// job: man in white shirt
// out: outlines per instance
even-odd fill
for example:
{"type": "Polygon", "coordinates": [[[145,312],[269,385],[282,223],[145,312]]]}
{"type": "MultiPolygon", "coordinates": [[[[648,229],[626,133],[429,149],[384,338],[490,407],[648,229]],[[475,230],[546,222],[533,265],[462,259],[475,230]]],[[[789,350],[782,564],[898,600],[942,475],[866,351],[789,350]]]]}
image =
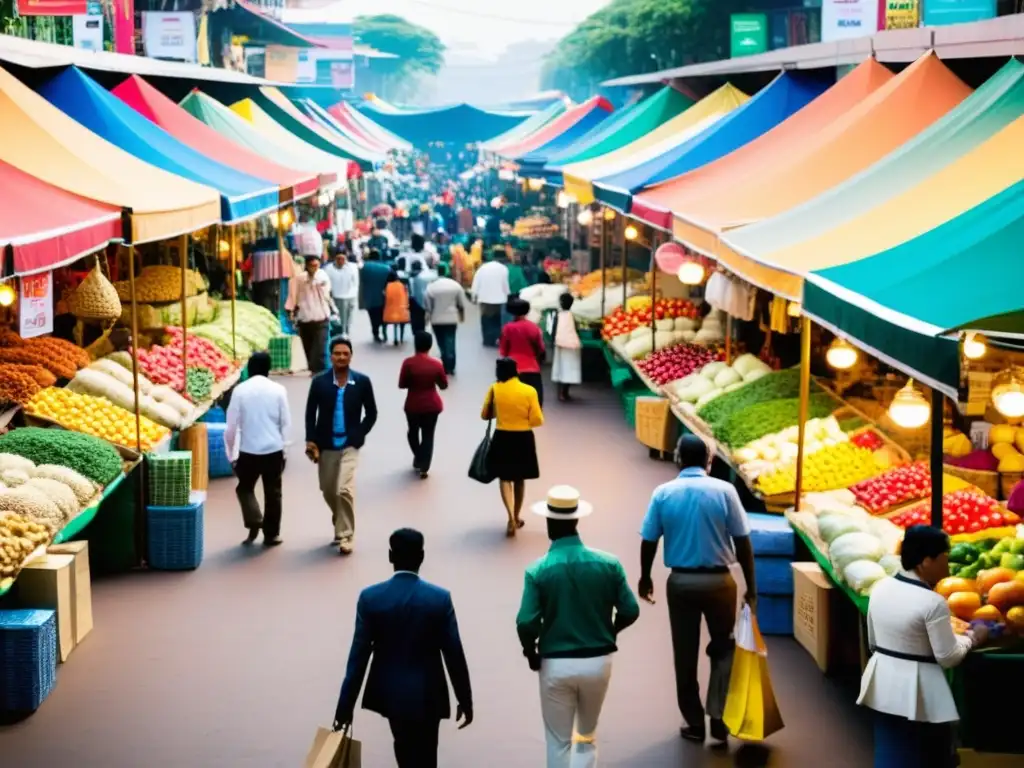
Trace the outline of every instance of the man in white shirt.
{"type": "Polygon", "coordinates": [[[303,272],[289,281],[289,293],[285,308],[292,322],[296,325],[304,350],[310,372],[314,375],[326,369],[326,350],[328,323],[332,317],[338,315],[331,294],[331,283],[325,272],[320,269],[320,258],[308,255],[305,259],[305,268],[303,272]]]}
{"type": "Polygon", "coordinates": [[[339,247],[334,251],[334,260],[325,266],[324,270],[331,284],[331,293],[338,315],[338,319],[335,325],[337,334],[349,337],[351,320],[356,310],[359,291],[359,268],[353,263],[349,262],[345,250],[339,247]]]}
{"type": "Polygon", "coordinates": [[[484,346],[497,347],[501,331],[501,313],[510,293],[508,268],[502,263],[494,258],[493,254],[485,254],[485,262],[475,273],[471,288],[473,299],[479,306],[482,337],[484,346]]]}
{"type": "Polygon", "coordinates": [[[257,352],[250,359],[248,366],[249,378],[234,388],[227,412],[227,421],[224,437],[227,454],[231,460],[238,480],[236,491],[242,511],[244,523],[249,533],[243,544],[252,545],[262,529],[264,547],[282,544],[280,533],[282,510],[282,476],[285,466],[284,452],[290,427],[290,413],[286,390],[283,386],[270,380],[271,360],[267,352],[257,352]],[[255,493],[255,484],[260,478],[263,484],[265,508],[262,513],[255,493]]]}
{"type": "Polygon", "coordinates": [[[446,374],[451,375],[455,374],[456,358],[456,333],[458,325],[464,320],[465,312],[464,290],[460,284],[451,278],[449,265],[442,263],[437,266],[438,278],[426,287],[425,307],[436,341],[440,350],[440,355],[446,374]]]}

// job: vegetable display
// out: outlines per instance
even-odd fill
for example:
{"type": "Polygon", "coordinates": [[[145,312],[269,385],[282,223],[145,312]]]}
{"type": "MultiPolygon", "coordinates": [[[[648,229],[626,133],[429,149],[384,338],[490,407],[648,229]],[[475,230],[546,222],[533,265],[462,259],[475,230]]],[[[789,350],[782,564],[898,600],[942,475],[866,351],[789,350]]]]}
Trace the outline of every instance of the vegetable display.
{"type": "MultiPolygon", "coordinates": [[[[846,487],[878,472],[873,452],[846,442],[821,447],[814,452],[804,456],[803,488],[808,492],[833,490],[846,487]]],[[[794,460],[789,466],[758,476],[756,483],[758,490],[769,496],[794,492],[796,479],[796,461],[794,460]]]]}
{"type": "MultiPolygon", "coordinates": [[[[996,528],[1020,522],[1020,517],[1004,509],[998,501],[975,489],[966,488],[948,493],[944,493],[942,498],[943,520],[943,530],[952,535],[977,532],[990,528],[996,528]]],[[[907,508],[890,518],[894,524],[904,528],[918,524],[929,525],[931,520],[930,499],[907,508]]]]}
{"type": "Polygon", "coordinates": [[[712,361],[724,359],[724,350],[684,343],[656,351],[637,363],[637,368],[656,384],[663,385],[669,382],[681,379],[699,370],[712,361]]]}
{"type": "Polygon", "coordinates": [[[693,408],[698,409],[719,396],[736,390],[771,372],[767,366],[752,355],[742,355],[730,366],[724,363],[724,350],[715,356],[715,360],[704,365],[697,374],[691,374],[672,384],[668,389],[670,395],[684,403],[694,403],[693,408]]]}
{"type": "Polygon", "coordinates": [[[210,397],[215,379],[213,374],[208,368],[190,366],[186,372],[186,379],[185,390],[187,395],[195,402],[202,402],[210,397]]]}
{"type": "MultiPolygon", "coordinates": [[[[758,402],[735,410],[721,421],[714,429],[715,437],[731,447],[740,447],[767,435],[777,432],[797,423],[799,416],[799,399],[794,398],[758,402]]],[[[840,405],[828,393],[817,393],[811,395],[808,402],[808,418],[827,417],[840,405]]],[[[749,385],[724,394],[707,404],[705,408],[713,405],[719,400],[732,396],[742,396],[746,390],[757,385],[767,377],[763,377],[749,385]]]]}
{"type": "Polygon", "coordinates": [[[69,520],[69,515],[65,515],[60,506],[54,501],[41,489],[26,484],[16,488],[0,490],[0,512],[12,512],[26,518],[45,525],[54,531],[59,530],[69,520]]]}
{"type": "Polygon", "coordinates": [[[59,482],[66,486],[71,490],[80,506],[84,506],[92,501],[96,495],[98,487],[95,483],[69,467],[60,466],[52,464],[43,464],[35,467],[31,472],[32,478],[39,479],[47,479],[59,482]]]}
{"type": "MultiPolygon", "coordinates": [[[[794,398],[799,397],[799,369],[789,369],[765,375],[739,390],[730,393],[726,393],[697,409],[697,415],[714,431],[734,413],[756,403],[794,398]]],[[[812,380],[811,387],[812,392],[817,388],[812,380]]]]}
{"type": "Polygon", "coordinates": [[[660,320],[682,318],[692,322],[688,325],[679,327],[679,330],[693,331],[695,336],[699,325],[699,310],[692,302],[682,299],[659,299],[652,303],[649,297],[636,296],[627,300],[626,308],[618,307],[603,320],[602,327],[602,337],[607,341],[641,328],[650,328],[652,320],[660,320]]]}
{"type": "Polygon", "coordinates": [[[1024,533],[1018,533],[1014,536],[988,539],[972,543],[960,543],[953,546],[949,554],[951,576],[939,582],[935,590],[946,598],[953,615],[965,621],[983,621],[1006,625],[1013,631],[1024,632],[1024,533]]]}
{"type": "MultiPolygon", "coordinates": [[[[135,447],[135,417],[133,412],[117,406],[103,398],[75,392],[65,388],[48,388],[38,393],[25,408],[27,413],[47,419],[67,429],[100,438],[124,446],[135,447]]],[[[148,451],[169,435],[169,429],[140,415],[140,446],[142,451],[148,451]]]]}
{"type": "Polygon", "coordinates": [[[922,461],[895,468],[875,477],[850,486],[850,490],[856,498],[859,504],[874,514],[879,514],[900,504],[925,498],[930,494],[930,471],[927,463],[922,461]]]}
{"type": "MultiPolygon", "coordinates": [[[[181,299],[181,267],[154,264],[143,268],[135,279],[136,301],[143,304],[170,302],[181,299]]],[[[205,280],[198,271],[188,270],[186,276],[186,296],[194,296],[206,290],[205,280]]],[[[113,283],[122,302],[128,302],[131,298],[130,283],[126,280],[113,283]]]]}
{"type": "Polygon", "coordinates": [[[0,436],[0,454],[13,454],[28,460],[35,464],[49,466],[56,465],[71,469],[81,476],[101,486],[105,486],[116,478],[123,470],[121,457],[113,446],[93,436],[64,430],[33,427],[21,427],[0,436]]]}

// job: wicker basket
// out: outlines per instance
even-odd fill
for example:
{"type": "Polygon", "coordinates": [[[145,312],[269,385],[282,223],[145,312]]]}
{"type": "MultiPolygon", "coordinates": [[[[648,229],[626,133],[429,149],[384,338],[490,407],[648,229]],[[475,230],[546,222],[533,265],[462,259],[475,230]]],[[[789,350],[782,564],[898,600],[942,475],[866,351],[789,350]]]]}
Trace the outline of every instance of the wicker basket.
{"type": "Polygon", "coordinates": [[[944,473],[958,477],[973,485],[986,494],[996,499],[1000,499],[1000,474],[995,472],[976,470],[945,464],[943,468],[944,473]]]}
{"type": "Polygon", "coordinates": [[[1000,494],[997,498],[1001,500],[1008,500],[1015,486],[1024,479],[1024,472],[1004,472],[999,474],[1000,490],[1000,494]]]}
{"type": "Polygon", "coordinates": [[[117,320],[121,315],[122,311],[121,302],[113,285],[102,272],[98,261],[82,282],[68,297],[68,305],[71,312],[75,317],[84,320],[117,320]]]}

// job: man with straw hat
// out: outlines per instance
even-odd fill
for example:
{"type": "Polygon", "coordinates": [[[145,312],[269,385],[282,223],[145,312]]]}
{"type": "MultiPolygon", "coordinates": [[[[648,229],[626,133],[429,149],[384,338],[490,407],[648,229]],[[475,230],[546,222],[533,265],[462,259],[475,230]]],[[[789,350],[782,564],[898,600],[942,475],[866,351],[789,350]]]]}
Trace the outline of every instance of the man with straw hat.
{"type": "Polygon", "coordinates": [[[596,728],[611,676],[611,654],[616,653],[616,636],[638,619],[639,606],[627,582],[624,569],[614,556],[584,546],[577,532],[578,521],[592,513],[592,508],[572,486],[563,485],[550,488],[546,501],[533,505],[532,512],[546,519],[551,548],[545,556],[528,567],[517,622],[518,634],[531,669],[539,672],[542,714],[547,742],[547,768],[592,768],[597,765],[596,728]]]}

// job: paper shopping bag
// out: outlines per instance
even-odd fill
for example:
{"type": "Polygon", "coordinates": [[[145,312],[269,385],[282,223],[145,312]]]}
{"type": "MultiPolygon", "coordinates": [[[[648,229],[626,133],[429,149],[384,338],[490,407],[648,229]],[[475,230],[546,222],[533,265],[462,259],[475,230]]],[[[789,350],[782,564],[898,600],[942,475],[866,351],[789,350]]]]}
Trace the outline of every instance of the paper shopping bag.
{"type": "Polygon", "coordinates": [[[767,660],[767,650],[749,606],[744,604],[736,630],[736,645],[723,719],[730,733],[737,738],[752,741],[761,741],[784,727],[771,684],[767,660]]]}
{"type": "Polygon", "coordinates": [[[353,739],[350,727],[337,732],[326,728],[318,728],[314,741],[306,757],[304,768],[361,768],[361,743],[353,739]]]}

